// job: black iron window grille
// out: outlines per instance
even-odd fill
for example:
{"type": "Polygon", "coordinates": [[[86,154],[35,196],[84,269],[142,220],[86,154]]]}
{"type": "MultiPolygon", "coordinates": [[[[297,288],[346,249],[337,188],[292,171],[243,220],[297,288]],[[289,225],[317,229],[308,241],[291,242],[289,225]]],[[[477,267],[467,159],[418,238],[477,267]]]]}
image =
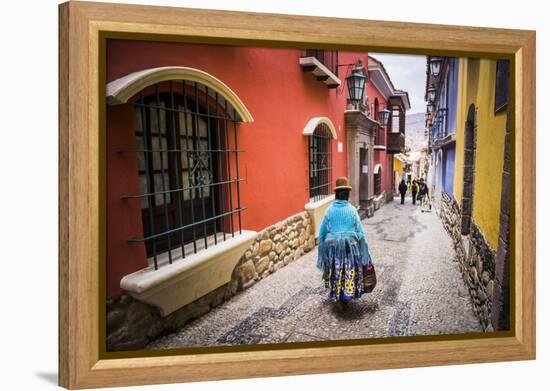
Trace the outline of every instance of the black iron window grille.
{"type": "Polygon", "coordinates": [[[132,243],[144,243],[148,257],[157,270],[161,261],[170,262],[207,248],[242,232],[241,212],[246,209],[241,206],[240,194],[239,157],[237,126],[239,120],[235,111],[222,96],[208,87],[195,82],[173,80],[156,84],[140,92],[134,101],[136,149],[119,151],[123,153],[137,153],[140,194],[124,196],[129,200],[134,199],[141,203],[144,237],[128,239],[132,243]]]}
{"type": "Polygon", "coordinates": [[[332,194],[332,133],[326,124],[319,124],[309,139],[309,196],[314,202],[332,194]]]}

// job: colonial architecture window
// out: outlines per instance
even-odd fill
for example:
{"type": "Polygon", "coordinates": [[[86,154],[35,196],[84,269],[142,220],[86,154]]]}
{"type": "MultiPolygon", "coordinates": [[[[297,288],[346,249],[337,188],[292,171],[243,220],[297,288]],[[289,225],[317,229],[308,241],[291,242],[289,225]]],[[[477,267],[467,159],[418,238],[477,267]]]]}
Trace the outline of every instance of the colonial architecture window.
{"type": "Polygon", "coordinates": [[[325,123],[319,123],[316,127],[313,133],[309,139],[309,196],[314,202],[332,194],[332,140],[333,136],[329,126],[325,123]]]}
{"type": "Polygon", "coordinates": [[[509,97],[509,60],[498,60],[496,63],[495,100],[494,109],[495,113],[503,110],[507,108],[509,97]]]}
{"type": "Polygon", "coordinates": [[[401,118],[399,109],[395,108],[391,110],[391,131],[392,133],[396,133],[400,131],[400,118],[401,118]]]}
{"type": "Polygon", "coordinates": [[[133,101],[135,117],[135,131],[140,193],[126,198],[140,198],[144,231],[144,238],[130,239],[129,242],[141,242],[145,244],[147,254],[156,268],[159,255],[167,256],[169,263],[178,258],[184,258],[189,253],[193,253],[233,236],[242,229],[241,222],[240,183],[238,160],[237,114],[228,102],[208,87],[196,82],[174,80],[155,84],[139,92],[133,101]]]}
{"type": "Polygon", "coordinates": [[[374,133],[375,139],[375,145],[378,146],[385,147],[385,135],[386,131],[384,127],[380,126],[377,126],[374,133]]]}
{"type": "Polygon", "coordinates": [[[382,190],[382,167],[379,163],[375,166],[374,173],[374,194],[378,196],[379,195],[381,194],[382,190]]]}

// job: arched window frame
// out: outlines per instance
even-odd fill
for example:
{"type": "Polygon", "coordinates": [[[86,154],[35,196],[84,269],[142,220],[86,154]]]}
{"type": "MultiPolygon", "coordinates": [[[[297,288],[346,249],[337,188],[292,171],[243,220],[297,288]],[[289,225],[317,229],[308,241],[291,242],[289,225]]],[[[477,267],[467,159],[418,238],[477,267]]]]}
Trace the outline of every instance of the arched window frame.
{"type": "Polygon", "coordinates": [[[238,159],[238,123],[254,121],[249,112],[232,90],[215,77],[199,70],[183,67],[162,67],[132,73],[107,85],[107,101],[109,105],[127,104],[134,105],[137,148],[125,150],[119,153],[137,153],[138,175],[145,178],[145,183],[141,185],[139,194],[127,195],[122,198],[141,202],[144,231],[142,238],[129,238],[127,242],[144,244],[150,261],[156,270],[160,264],[168,263],[226,240],[242,232],[241,213],[244,209],[240,201],[240,183],[238,159]]]}
{"type": "Polygon", "coordinates": [[[303,131],[303,135],[308,136],[308,169],[309,195],[310,201],[316,202],[332,195],[333,184],[332,181],[332,152],[333,146],[332,140],[337,138],[336,131],[331,121],[326,117],[315,117],[310,120],[303,131]]]}
{"type": "Polygon", "coordinates": [[[377,196],[381,194],[382,192],[382,165],[380,164],[376,164],[373,171],[374,189],[374,194],[377,196]]]}

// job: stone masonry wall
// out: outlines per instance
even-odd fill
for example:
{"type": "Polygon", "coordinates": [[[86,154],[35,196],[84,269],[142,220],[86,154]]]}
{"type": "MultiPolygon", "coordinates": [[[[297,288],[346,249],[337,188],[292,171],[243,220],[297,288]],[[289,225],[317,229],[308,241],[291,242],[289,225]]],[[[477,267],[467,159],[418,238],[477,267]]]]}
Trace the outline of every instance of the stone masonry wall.
{"type": "Polygon", "coordinates": [[[387,202],[386,199],[386,193],[385,191],[380,194],[381,195],[375,196],[375,197],[373,201],[374,208],[374,212],[375,211],[379,209],[387,202]]]}
{"type": "Polygon", "coordinates": [[[190,321],[200,317],[241,291],[246,289],[258,281],[270,275],[314,248],[316,244],[312,221],[308,212],[301,212],[265,229],[259,233],[257,238],[244,253],[238,262],[233,272],[230,282],[172,313],[165,317],[161,317],[157,308],[137,300],[128,295],[124,294],[117,300],[108,300],[106,308],[107,332],[106,351],[123,351],[143,349],[151,340],[179,329],[190,321]]]}
{"type": "Polygon", "coordinates": [[[302,212],[272,226],[259,233],[258,237],[248,250],[243,254],[236,267],[232,277],[232,284],[237,284],[238,289],[245,289],[249,287],[259,280],[278,270],[301,256],[315,247],[315,239],[312,222],[308,212],[302,212]]]}
{"type": "Polygon", "coordinates": [[[473,220],[470,229],[470,234],[466,236],[461,235],[461,214],[460,207],[456,201],[443,191],[441,199],[440,216],[444,227],[452,238],[463,279],[467,283],[474,306],[474,311],[485,331],[493,331],[491,320],[491,310],[493,298],[495,267],[495,253],[473,220]]]}

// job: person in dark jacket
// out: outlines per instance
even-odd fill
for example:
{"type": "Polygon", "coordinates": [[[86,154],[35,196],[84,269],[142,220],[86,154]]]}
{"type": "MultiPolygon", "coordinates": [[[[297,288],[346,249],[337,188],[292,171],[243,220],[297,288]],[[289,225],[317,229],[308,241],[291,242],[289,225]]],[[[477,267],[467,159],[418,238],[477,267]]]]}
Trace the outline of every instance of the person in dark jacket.
{"type": "Polygon", "coordinates": [[[415,180],[413,180],[411,188],[412,196],[412,201],[413,205],[416,204],[416,201],[418,189],[418,182],[415,180]]]}
{"type": "Polygon", "coordinates": [[[401,197],[401,204],[404,204],[406,191],[407,191],[407,186],[404,180],[402,180],[399,185],[398,189],[400,193],[401,197]]]}
{"type": "Polygon", "coordinates": [[[429,197],[429,190],[427,185],[424,181],[422,177],[421,180],[419,188],[419,196],[421,200],[420,205],[421,203],[421,210],[422,212],[426,211],[431,210],[431,205],[429,197]]]}

